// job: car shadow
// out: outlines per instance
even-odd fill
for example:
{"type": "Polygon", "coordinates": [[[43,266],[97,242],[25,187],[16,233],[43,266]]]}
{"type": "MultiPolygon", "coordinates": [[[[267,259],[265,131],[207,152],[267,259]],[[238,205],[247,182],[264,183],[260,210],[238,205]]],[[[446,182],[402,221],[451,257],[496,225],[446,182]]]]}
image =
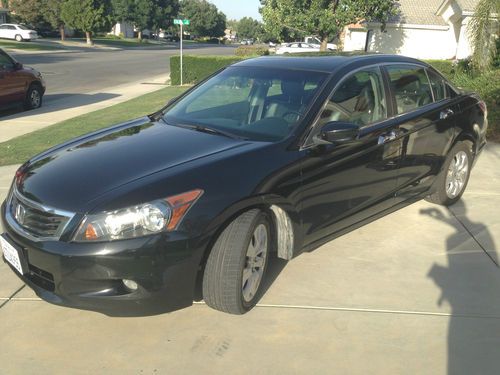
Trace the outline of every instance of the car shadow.
{"type": "Polygon", "coordinates": [[[500,345],[500,282],[497,252],[493,238],[487,226],[479,222],[474,222],[468,218],[464,201],[460,201],[452,208],[460,210],[461,214],[457,216],[450,211],[446,213],[436,208],[422,209],[420,213],[451,226],[455,231],[446,241],[447,267],[435,263],[428,272],[428,276],[441,290],[441,295],[436,305],[441,306],[446,302],[451,308],[449,322],[447,342],[448,353],[448,374],[489,374],[498,373],[498,356],[500,345]],[[482,251],[468,249],[465,241],[470,242],[475,248],[480,247],[482,251]],[[475,233],[474,238],[470,238],[471,230],[475,233]]]}
{"type": "Polygon", "coordinates": [[[5,121],[17,119],[23,117],[44,114],[71,108],[75,108],[88,105],[118,97],[121,95],[117,94],[105,93],[87,94],[48,94],[44,96],[44,102],[41,108],[25,111],[21,105],[13,106],[7,109],[0,111],[0,121],[5,121]]]}

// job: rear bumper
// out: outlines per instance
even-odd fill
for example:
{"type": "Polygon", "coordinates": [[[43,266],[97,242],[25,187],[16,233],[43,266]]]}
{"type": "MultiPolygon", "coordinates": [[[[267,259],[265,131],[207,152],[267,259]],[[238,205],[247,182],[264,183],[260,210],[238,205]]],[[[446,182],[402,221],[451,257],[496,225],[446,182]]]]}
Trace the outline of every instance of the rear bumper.
{"type": "Polygon", "coordinates": [[[6,233],[7,240],[21,252],[27,264],[27,271],[23,276],[11,267],[18,277],[33,289],[38,296],[48,302],[58,305],[100,312],[110,316],[139,316],[159,314],[190,306],[193,302],[195,285],[203,249],[191,246],[196,242],[181,236],[167,238],[166,234],[130,240],[96,244],[66,243],[61,241],[33,242],[19,235],[10,228],[4,219],[4,204],[1,211],[2,223],[6,233]],[[130,290],[123,283],[123,278],[135,281],[138,285],[137,290],[130,290]]]}

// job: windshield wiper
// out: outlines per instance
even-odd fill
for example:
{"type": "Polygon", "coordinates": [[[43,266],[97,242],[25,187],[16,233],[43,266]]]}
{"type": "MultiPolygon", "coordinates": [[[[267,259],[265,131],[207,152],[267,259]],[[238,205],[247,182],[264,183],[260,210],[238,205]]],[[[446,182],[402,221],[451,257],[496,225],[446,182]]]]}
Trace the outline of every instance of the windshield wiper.
{"type": "Polygon", "coordinates": [[[198,124],[194,125],[190,124],[177,123],[175,124],[169,123],[164,119],[162,118],[163,122],[167,123],[165,124],[176,126],[193,130],[206,133],[224,136],[229,138],[246,140],[248,138],[241,137],[229,132],[227,132],[217,129],[198,124]]]}

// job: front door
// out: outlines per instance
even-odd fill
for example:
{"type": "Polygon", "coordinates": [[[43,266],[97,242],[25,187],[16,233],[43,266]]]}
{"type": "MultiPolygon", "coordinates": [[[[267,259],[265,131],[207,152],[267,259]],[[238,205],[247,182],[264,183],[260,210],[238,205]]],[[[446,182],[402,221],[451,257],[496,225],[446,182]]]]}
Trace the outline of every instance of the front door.
{"type": "Polygon", "coordinates": [[[15,63],[7,54],[0,50],[0,105],[4,105],[24,99],[24,89],[25,81],[18,73],[15,68],[15,63]]]}
{"type": "Polygon", "coordinates": [[[320,119],[313,129],[320,129],[322,125],[334,121],[355,123],[360,127],[360,139],[352,144],[314,146],[303,150],[301,202],[300,206],[304,239],[304,245],[310,244],[384,209],[394,204],[393,199],[397,183],[397,167],[401,148],[398,136],[398,121],[388,120],[387,97],[380,69],[376,67],[358,71],[342,81],[321,113],[320,119]]]}

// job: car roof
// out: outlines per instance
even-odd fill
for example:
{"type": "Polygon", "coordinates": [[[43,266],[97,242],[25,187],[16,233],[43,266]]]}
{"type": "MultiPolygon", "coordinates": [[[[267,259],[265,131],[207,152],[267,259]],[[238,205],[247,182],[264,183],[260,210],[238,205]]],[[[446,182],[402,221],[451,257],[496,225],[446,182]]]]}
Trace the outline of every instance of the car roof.
{"type": "Polygon", "coordinates": [[[363,55],[355,55],[345,56],[341,55],[331,56],[265,56],[249,59],[234,64],[231,66],[259,67],[298,70],[316,71],[320,72],[333,73],[342,67],[345,67],[351,64],[361,65],[367,65],[389,63],[415,63],[426,66],[429,65],[419,60],[407,57],[394,55],[368,54],[363,55]]]}

